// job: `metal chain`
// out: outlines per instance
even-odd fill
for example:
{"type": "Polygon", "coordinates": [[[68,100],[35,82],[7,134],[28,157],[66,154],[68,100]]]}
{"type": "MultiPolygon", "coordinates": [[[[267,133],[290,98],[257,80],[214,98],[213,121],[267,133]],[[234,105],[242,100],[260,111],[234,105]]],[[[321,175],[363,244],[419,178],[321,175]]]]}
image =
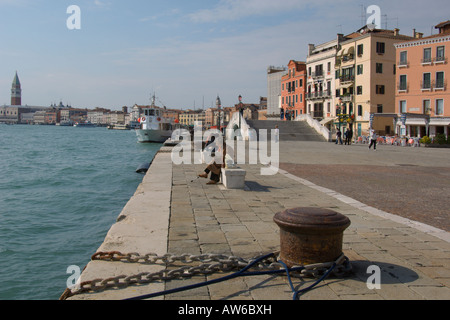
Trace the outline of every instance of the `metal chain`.
{"type": "MultiPolygon", "coordinates": [[[[185,254],[179,255],[167,254],[160,256],[154,253],[142,255],[137,253],[130,253],[124,254],[117,251],[110,252],[98,252],[92,256],[91,260],[111,261],[129,263],[154,264],[163,264],[167,267],[178,262],[186,264],[191,264],[197,262],[201,263],[200,265],[188,266],[183,266],[171,270],[167,269],[156,272],[143,272],[132,276],[123,275],[102,279],[96,279],[82,282],[74,288],[74,291],[67,289],[60,299],[64,300],[70,297],[81,293],[102,291],[111,288],[124,288],[133,285],[140,285],[158,281],[165,281],[192,277],[196,275],[207,275],[220,272],[228,272],[234,270],[241,269],[249,264],[256,259],[248,260],[234,256],[228,256],[220,254],[207,254],[197,255],[185,254]]],[[[330,262],[305,266],[301,272],[301,276],[321,277],[335,262],[330,262]]],[[[267,271],[284,269],[283,265],[277,261],[277,253],[272,256],[258,263],[254,268],[267,271]]],[[[351,270],[351,265],[346,257],[343,254],[336,262],[336,266],[332,273],[340,277],[351,270]]]]}

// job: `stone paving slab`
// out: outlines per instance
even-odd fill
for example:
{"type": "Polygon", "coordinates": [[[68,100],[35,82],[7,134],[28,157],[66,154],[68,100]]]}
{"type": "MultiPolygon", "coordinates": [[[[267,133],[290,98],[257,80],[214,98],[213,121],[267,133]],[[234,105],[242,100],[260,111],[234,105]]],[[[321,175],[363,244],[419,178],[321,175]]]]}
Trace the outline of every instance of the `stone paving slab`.
{"type": "MultiPolygon", "coordinates": [[[[447,232],[392,215],[340,194],[333,190],[321,187],[282,170],[274,176],[260,176],[260,165],[241,165],[247,170],[245,190],[228,190],[221,185],[206,185],[206,180],[197,178],[197,174],[203,171],[205,165],[171,165],[169,151],[157,155],[143,182],[112,228],[100,250],[137,251],[144,254],[154,250],[159,254],[169,253],[178,254],[197,254],[216,253],[237,256],[248,259],[263,254],[279,251],[279,228],[273,221],[274,214],[283,210],[296,207],[318,207],[331,209],[348,216],[352,223],[344,233],[343,248],[353,267],[352,273],[342,278],[330,277],[313,290],[301,296],[301,300],[421,300],[450,299],[450,244],[447,232]],[[381,289],[370,290],[366,283],[370,275],[366,269],[372,265],[378,266],[381,271],[381,289]],[[144,239],[128,246],[133,234],[122,238],[122,234],[131,233],[124,227],[125,222],[135,231],[134,238],[144,239]],[[151,202],[142,213],[140,203],[151,202]],[[160,220],[160,227],[154,224],[160,220]],[[165,232],[157,232],[165,227],[165,232]]],[[[292,300],[292,293],[286,276],[261,275],[249,277],[243,277],[204,287],[155,298],[169,300],[292,300]]],[[[224,274],[193,276],[188,279],[157,282],[151,284],[79,295],[70,299],[124,299],[147,293],[184,286],[218,278],[224,274]]],[[[153,266],[115,262],[96,262],[90,262],[83,274],[84,280],[161,269],[165,266],[153,266]]],[[[297,290],[312,284],[316,279],[294,276],[293,283],[297,290]]],[[[293,159],[295,151],[291,150],[284,156],[293,159]]],[[[324,143],[319,149],[330,148],[329,144],[324,143]]],[[[308,154],[307,158],[312,160],[312,155],[308,154]]],[[[303,149],[297,156],[305,153],[303,149]]],[[[423,152],[422,157],[429,157],[423,152]]]]}

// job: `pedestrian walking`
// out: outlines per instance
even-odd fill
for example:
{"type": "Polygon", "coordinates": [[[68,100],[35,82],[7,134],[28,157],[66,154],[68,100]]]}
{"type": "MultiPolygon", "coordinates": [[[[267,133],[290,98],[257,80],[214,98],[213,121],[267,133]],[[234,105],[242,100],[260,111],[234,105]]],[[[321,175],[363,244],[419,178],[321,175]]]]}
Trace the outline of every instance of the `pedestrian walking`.
{"type": "Polygon", "coordinates": [[[352,144],[353,132],[351,128],[349,128],[347,135],[348,145],[351,145],[352,144]]]}
{"type": "Polygon", "coordinates": [[[377,140],[377,135],[375,131],[371,128],[369,131],[369,141],[370,139],[369,150],[370,150],[372,146],[374,146],[374,150],[376,150],[377,140]]]}
{"type": "Polygon", "coordinates": [[[279,129],[277,124],[275,127],[274,137],[275,135],[275,142],[279,142],[279,129]]]}
{"type": "Polygon", "coordinates": [[[342,137],[342,133],[339,128],[338,130],[337,128],[336,137],[336,144],[338,144],[338,141],[341,145],[343,144],[342,137]]]}

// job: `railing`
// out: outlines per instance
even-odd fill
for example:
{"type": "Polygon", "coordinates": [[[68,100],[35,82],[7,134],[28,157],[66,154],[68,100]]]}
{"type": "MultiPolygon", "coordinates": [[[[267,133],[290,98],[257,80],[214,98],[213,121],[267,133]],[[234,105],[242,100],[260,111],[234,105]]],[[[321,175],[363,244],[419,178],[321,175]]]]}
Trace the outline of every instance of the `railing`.
{"type": "Polygon", "coordinates": [[[421,90],[431,90],[431,81],[429,80],[425,80],[427,81],[421,81],[421,90]]]}
{"type": "Polygon", "coordinates": [[[329,129],[322,125],[316,120],[311,117],[311,115],[307,114],[303,114],[298,116],[297,115],[296,121],[304,121],[306,122],[328,141],[330,142],[332,139],[332,135],[329,129]]]}
{"type": "Polygon", "coordinates": [[[446,63],[447,61],[447,57],[443,56],[439,56],[434,59],[435,63],[446,63]]]}
{"type": "Polygon", "coordinates": [[[325,90],[327,91],[311,92],[307,93],[306,95],[306,99],[316,99],[327,98],[331,97],[331,91],[329,90],[325,90]]]}
{"type": "Polygon", "coordinates": [[[324,75],[323,71],[315,71],[317,72],[312,72],[311,75],[313,78],[317,78],[325,76],[324,75]]]}
{"type": "Polygon", "coordinates": [[[436,80],[434,83],[434,89],[441,90],[446,90],[447,84],[447,80],[436,80]]]}
{"type": "Polygon", "coordinates": [[[398,65],[399,68],[404,67],[408,67],[409,65],[408,61],[404,60],[402,61],[400,61],[398,65]]]}
{"type": "Polygon", "coordinates": [[[433,60],[431,57],[425,57],[427,58],[423,58],[421,61],[422,66],[424,64],[431,64],[433,60]]]}
{"type": "Polygon", "coordinates": [[[339,77],[341,83],[347,82],[351,82],[354,81],[355,77],[352,75],[342,75],[344,76],[340,76],[340,79],[339,77]]]}
{"type": "Polygon", "coordinates": [[[399,85],[398,83],[398,88],[397,88],[399,92],[407,92],[409,87],[410,86],[406,83],[400,83],[399,85]]]}

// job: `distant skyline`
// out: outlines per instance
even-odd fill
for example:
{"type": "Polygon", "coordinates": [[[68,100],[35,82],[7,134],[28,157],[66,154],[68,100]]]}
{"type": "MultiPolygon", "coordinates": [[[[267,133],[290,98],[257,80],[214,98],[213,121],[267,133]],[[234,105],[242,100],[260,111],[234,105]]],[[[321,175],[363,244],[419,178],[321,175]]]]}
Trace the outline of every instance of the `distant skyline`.
{"type": "Polygon", "coordinates": [[[412,35],[414,29],[426,36],[437,33],[433,26],[450,19],[448,1],[441,0],[419,1],[415,0],[379,1],[321,0],[312,1],[296,0],[182,0],[160,1],[136,0],[125,1],[111,0],[57,0],[0,0],[0,105],[10,104],[12,81],[17,70],[22,86],[22,105],[48,106],[62,102],[74,107],[89,108],[102,107],[116,110],[136,104],[149,104],[153,91],[165,107],[184,109],[214,106],[217,95],[221,98],[222,106],[227,107],[238,103],[238,96],[242,95],[244,103],[259,103],[259,96],[267,96],[267,66],[284,66],[292,59],[305,61],[309,43],[318,44],[335,39],[338,33],[349,34],[363,26],[367,18],[363,8],[373,5],[381,7],[382,28],[399,28],[401,34],[412,35]],[[69,30],[66,25],[68,17],[67,8],[74,4],[80,7],[81,30],[69,30]]]}

